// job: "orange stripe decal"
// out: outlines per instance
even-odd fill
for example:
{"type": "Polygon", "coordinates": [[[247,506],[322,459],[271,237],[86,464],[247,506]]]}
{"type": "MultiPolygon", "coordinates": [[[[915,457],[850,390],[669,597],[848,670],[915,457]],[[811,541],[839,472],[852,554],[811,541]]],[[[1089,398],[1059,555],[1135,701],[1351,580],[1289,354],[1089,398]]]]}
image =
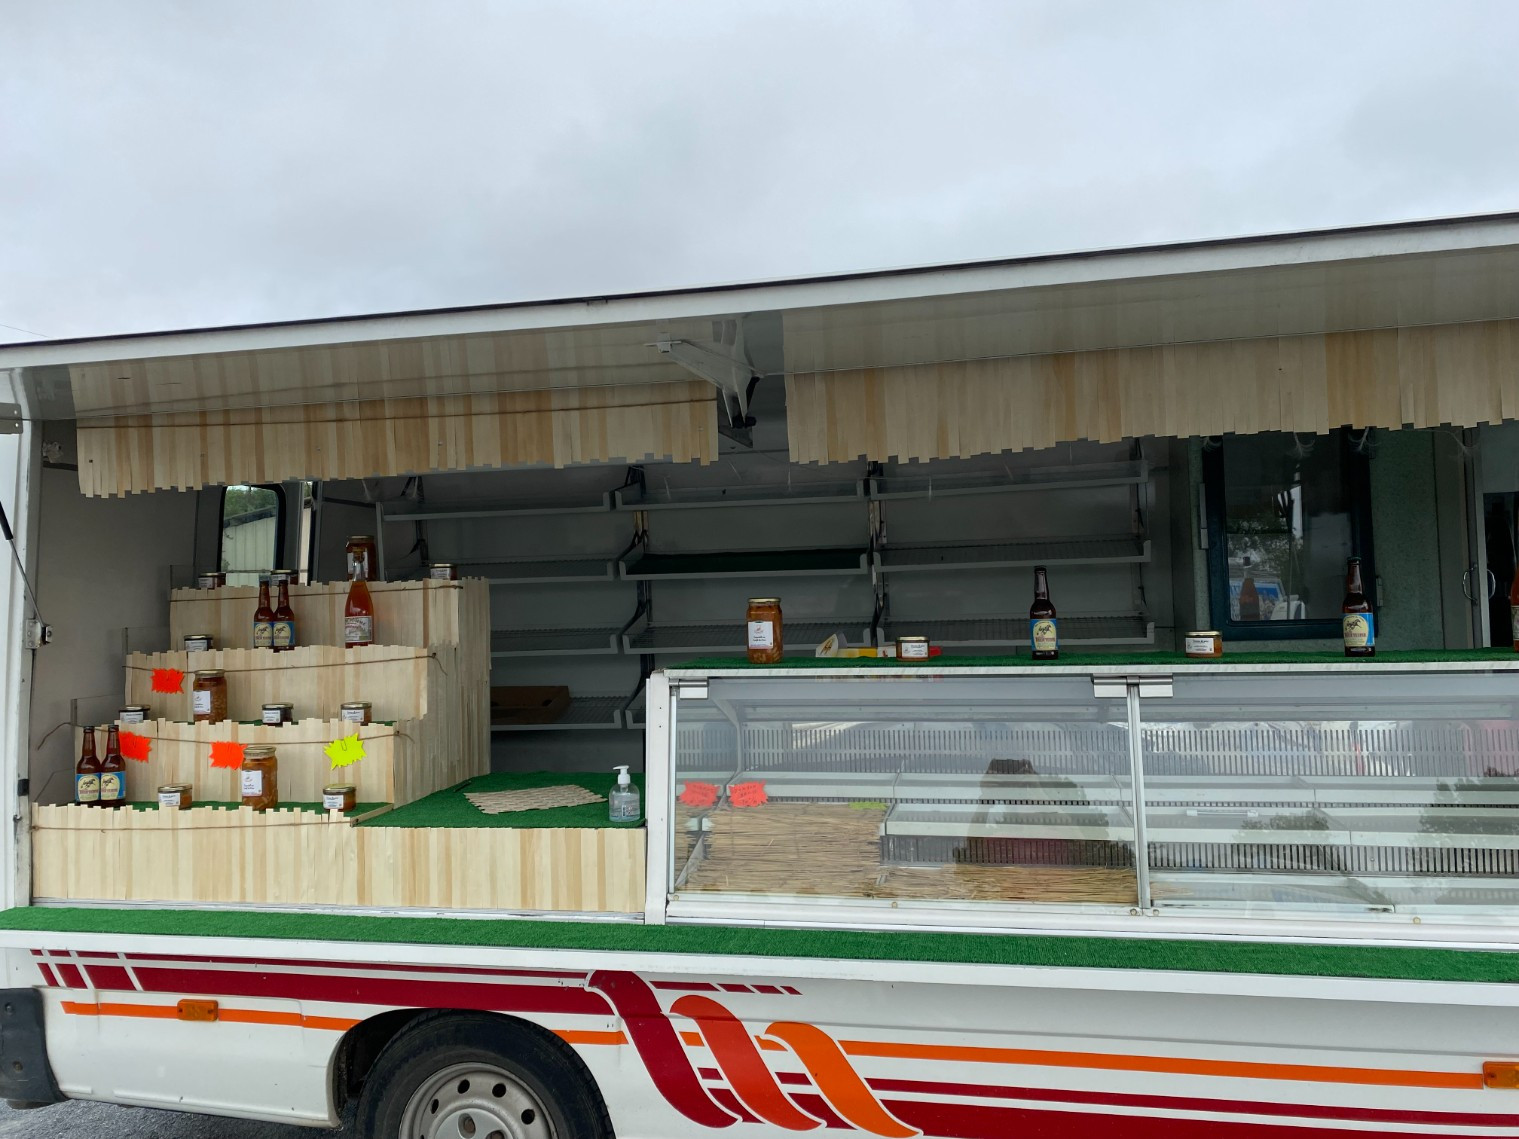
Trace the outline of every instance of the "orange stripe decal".
{"type": "Polygon", "coordinates": [[[622,1031],[555,1030],[556,1035],[569,1044],[596,1045],[623,1045],[628,1043],[628,1039],[622,1031]]]}
{"type": "MultiPolygon", "coordinates": [[[[221,1008],[218,1013],[218,1021],[226,1022],[275,1025],[333,1031],[345,1031],[361,1022],[356,1019],[306,1016],[296,1013],[221,1008]]],[[[63,1001],[61,1005],[63,1011],[69,1015],[104,1016],[146,1019],[180,1019],[177,1006],[168,1006],[103,1002],[99,1004],[63,1001]]]]}
{"type": "Polygon", "coordinates": [[[1158,1057],[969,1046],[903,1044],[844,1040],[840,1042],[846,1054],[856,1056],[1097,1069],[1262,1079],[1391,1086],[1465,1089],[1482,1087],[1481,1073],[1460,1073],[1158,1057]]]}
{"type": "Polygon", "coordinates": [[[689,1047],[704,1047],[705,1043],[704,1039],[699,1032],[689,1031],[681,1031],[679,1034],[682,1042],[689,1047]]]}
{"type": "Polygon", "coordinates": [[[922,1133],[917,1129],[907,1126],[884,1109],[831,1037],[813,1025],[797,1022],[774,1022],[766,1032],[788,1045],[805,1067],[823,1096],[839,1115],[859,1129],[887,1139],[909,1139],[922,1133]]]}

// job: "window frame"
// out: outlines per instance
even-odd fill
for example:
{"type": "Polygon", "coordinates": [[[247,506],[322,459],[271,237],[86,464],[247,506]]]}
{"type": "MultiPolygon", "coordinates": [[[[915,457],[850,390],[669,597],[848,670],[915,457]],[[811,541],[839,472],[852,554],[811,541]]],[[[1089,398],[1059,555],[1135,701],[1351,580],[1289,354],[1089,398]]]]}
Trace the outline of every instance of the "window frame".
{"type": "MultiPolygon", "coordinates": [[[[277,507],[275,534],[275,563],[270,569],[284,568],[278,564],[284,558],[287,532],[288,502],[283,484],[263,484],[241,483],[222,487],[218,511],[218,523],[216,533],[216,564],[219,569],[222,561],[222,549],[226,526],[227,493],[235,487],[246,487],[271,491],[276,495],[277,507]]],[[[226,572],[246,573],[255,571],[235,570],[226,572]]]]}
{"type": "MultiPolygon", "coordinates": [[[[1232,440],[1255,437],[1230,435],[1206,440],[1202,452],[1203,469],[1202,486],[1206,516],[1208,589],[1212,627],[1229,640],[1340,639],[1342,634],[1340,617],[1258,622],[1237,622],[1230,613],[1224,450],[1232,440]]],[[[1373,540],[1369,450],[1355,446],[1354,438],[1371,439],[1370,428],[1360,432],[1342,427],[1331,432],[1338,444],[1341,470],[1349,500],[1349,518],[1352,550],[1361,558],[1367,598],[1375,612],[1378,608],[1373,540]]]]}

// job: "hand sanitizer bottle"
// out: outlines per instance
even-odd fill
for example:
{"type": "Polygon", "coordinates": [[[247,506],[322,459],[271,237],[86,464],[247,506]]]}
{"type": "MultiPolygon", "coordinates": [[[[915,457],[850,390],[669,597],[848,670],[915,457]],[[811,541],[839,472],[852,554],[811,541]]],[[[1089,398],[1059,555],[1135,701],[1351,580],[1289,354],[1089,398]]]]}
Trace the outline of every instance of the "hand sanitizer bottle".
{"type": "Polygon", "coordinates": [[[641,816],[640,791],[631,783],[628,765],[618,765],[613,768],[619,773],[616,784],[611,790],[608,799],[610,821],[622,823],[637,822],[641,816]]]}

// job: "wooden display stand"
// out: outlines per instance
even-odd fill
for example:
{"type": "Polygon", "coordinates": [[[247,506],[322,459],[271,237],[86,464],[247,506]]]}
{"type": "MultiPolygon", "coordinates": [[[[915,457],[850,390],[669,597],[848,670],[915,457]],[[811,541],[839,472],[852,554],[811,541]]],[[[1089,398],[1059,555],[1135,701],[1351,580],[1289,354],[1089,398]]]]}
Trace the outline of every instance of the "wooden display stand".
{"type": "MultiPolygon", "coordinates": [[[[149,739],[148,760],[127,762],[128,800],[155,803],[158,785],[189,782],[199,803],[239,800],[239,770],[209,766],[213,743],[272,744],[278,748],[280,798],[284,803],[317,803],[328,783],[353,783],[360,803],[405,804],[489,770],[489,593],[485,581],[373,583],[377,644],[357,650],[340,647],[346,584],[295,586],[290,593],[302,646],[282,655],[249,647],[256,589],[174,590],[169,623],[175,644],[187,633],[210,633],[219,647],[215,651],[131,654],[126,661],[125,700],[150,706],[157,719],[121,728],[149,739]],[[227,674],[229,720],[214,724],[190,724],[191,673],[220,668],[227,674]],[[324,750],[332,740],[358,732],[366,758],[334,771],[324,750]],[[296,723],[275,727],[259,724],[263,703],[292,702],[296,723]],[[338,720],[342,702],[370,701],[374,723],[361,727],[338,720]],[[185,674],[179,693],[153,692],[153,672],[164,668],[185,674]]],[[[32,812],[33,893],[47,900],[382,906],[457,909],[635,912],[643,909],[645,833],[640,829],[552,829],[361,827],[352,818],[289,807],[268,812],[209,806],[169,811],[37,805],[32,812]]]]}

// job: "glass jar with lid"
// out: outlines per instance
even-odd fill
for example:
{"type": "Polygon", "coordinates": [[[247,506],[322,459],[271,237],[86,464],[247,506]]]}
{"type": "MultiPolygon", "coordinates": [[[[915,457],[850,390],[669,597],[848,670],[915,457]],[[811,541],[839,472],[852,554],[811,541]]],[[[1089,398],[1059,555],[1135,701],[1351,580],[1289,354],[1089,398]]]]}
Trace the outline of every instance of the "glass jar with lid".
{"type": "Polygon", "coordinates": [[[275,746],[251,745],[244,749],[244,758],[240,769],[241,805],[257,810],[268,810],[278,805],[278,759],[275,746]]]}
{"type": "Polygon", "coordinates": [[[747,652],[749,662],[759,664],[770,664],[779,662],[783,655],[783,635],[781,607],[779,598],[750,598],[748,604],[746,623],[747,629],[747,652]]]}
{"type": "Polygon", "coordinates": [[[358,579],[362,570],[362,581],[378,581],[377,541],[373,535],[354,535],[349,537],[346,545],[347,575],[349,580],[358,579]]]}
{"type": "Polygon", "coordinates": [[[214,723],[226,720],[228,715],[228,690],[224,671],[220,669],[196,671],[192,685],[192,720],[197,723],[214,723]]]}

